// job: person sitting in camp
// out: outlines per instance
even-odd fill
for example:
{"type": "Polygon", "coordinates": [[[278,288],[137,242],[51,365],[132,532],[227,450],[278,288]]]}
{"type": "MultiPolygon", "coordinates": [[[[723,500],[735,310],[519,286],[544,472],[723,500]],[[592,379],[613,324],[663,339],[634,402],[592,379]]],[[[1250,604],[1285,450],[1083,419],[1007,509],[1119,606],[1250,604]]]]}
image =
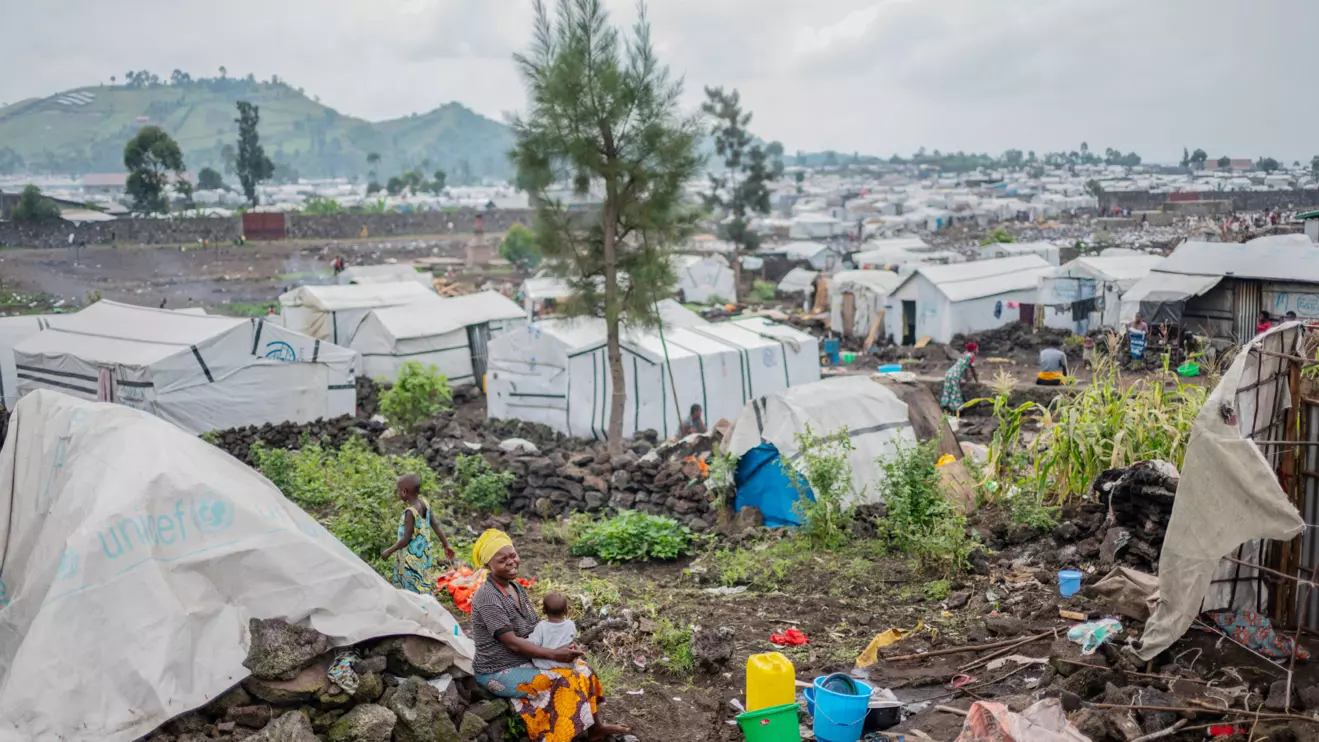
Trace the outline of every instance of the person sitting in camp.
{"type": "Polygon", "coordinates": [[[702,414],[703,410],[700,404],[693,404],[690,409],[689,417],[684,420],[682,424],[682,432],[683,436],[690,435],[694,433],[703,434],[707,432],[707,427],[703,419],[702,414]]]}
{"type": "Polygon", "coordinates": [[[956,413],[964,404],[963,386],[965,374],[970,373],[972,380],[979,383],[974,363],[979,344],[970,340],[965,346],[965,351],[945,374],[940,402],[941,408],[956,413]]]}
{"type": "Polygon", "coordinates": [[[553,649],[539,646],[530,640],[540,619],[526,591],[517,581],[520,559],[512,540],[502,531],[491,529],[484,532],[473,547],[472,562],[489,570],[489,576],[472,598],[472,635],[475,645],[474,672],[476,683],[497,696],[509,699],[526,726],[526,736],[533,742],[570,742],[584,733],[588,740],[600,740],[609,735],[628,734],[629,728],[604,723],[597,717],[604,694],[600,679],[583,659],[585,653],[575,645],[553,649]],[[533,662],[538,659],[571,665],[540,670],[533,662]]]}
{"type": "Polygon", "coordinates": [[[1261,334],[1270,330],[1273,326],[1271,318],[1267,311],[1261,310],[1256,328],[1256,335],[1261,334]]]}
{"type": "Polygon", "coordinates": [[[406,474],[397,480],[396,493],[406,506],[398,530],[398,541],[381,552],[381,559],[387,559],[396,553],[401,554],[395,565],[393,582],[396,587],[420,594],[431,593],[434,584],[430,577],[435,567],[426,526],[420,524],[427,524],[440,540],[447,561],[453,561],[455,554],[438,524],[434,513],[419,495],[421,484],[420,478],[414,474],[406,474]]]}
{"type": "Polygon", "coordinates": [[[1067,360],[1063,351],[1056,347],[1046,347],[1040,351],[1038,366],[1039,370],[1037,376],[1036,385],[1047,386],[1057,386],[1061,385],[1063,378],[1067,373],[1067,360]]]}

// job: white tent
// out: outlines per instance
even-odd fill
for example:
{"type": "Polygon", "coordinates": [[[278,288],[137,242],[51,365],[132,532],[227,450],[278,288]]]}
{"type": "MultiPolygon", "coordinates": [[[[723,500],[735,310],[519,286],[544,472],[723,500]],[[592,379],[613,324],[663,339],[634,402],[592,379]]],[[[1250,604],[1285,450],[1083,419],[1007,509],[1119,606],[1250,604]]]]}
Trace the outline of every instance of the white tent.
{"type": "Polygon", "coordinates": [[[893,335],[904,345],[913,343],[923,336],[930,336],[934,342],[949,343],[953,335],[980,332],[1020,321],[1033,321],[1033,314],[1038,295],[1038,280],[1054,270],[1045,260],[1035,255],[976,261],[941,266],[919,265],[890,295],[888,314],[897,324],[893,335]]]}
{"type": "Polygon", "coordinates": [[[300,334],[261,319],[188,314],[101,301],[77,313],[47,318],[47,329],[20,342],[13,348],[20,396],[41,388],[54,389],[90,400],[113,401],[155,414],[192,433],[266,423],[303,422],[352,414],[356,406],[355,378],[361,361],[353,351],[300,334]]]}
{"type": "Polygon", "coordinates": [[[128,742],[142,737],[168,720],[207,703],[249,675],[242,664],[250,644],[249,620],[277,618],[322,632],[337,647],[387,635],[420,634],[453,646],[459,667],[470,672],[475,647],[436,599],[396,589],[259,474],[212,445],[139,411],[40,389],[19,401],[11,430],[0,457],[0,595],[0,741],[61,740],[68,742],[128,742]]]}
{"type": "Polygon", "coordinates": [[[788,235],[793,239],[819,239],[848,234],[849,225],[827,214],[815,213],[806,213],[792,217],[788,235]]]}
{"type": "Polygon", "coordinates": [[[478,383],[485,372],[486,348],[490,339],[501,333],[526,324],[523,311],[516,303],[492,290],[480,293],[449,298],[439,298],[416,304],[370,310],[348,336],[347,347],[362,354],[366,375],[378,379],[394,380],[404,364],[413,361],[436,366],[453,385],[478,383]]]}
{"type": "MultiPolygon", "coordinates": [[[[621,342],[627,399],[623,423],[624,436],[652,428],[666,437],[677,433],[692,404],[702,404],[707,421],[736,415],[749,399],[781,388],[815,381],[820,378],[818,341],[810,335],[758,318],[664,330],[662,341],[658,333],[628,333],[621,342]]],[[[601,439],[607,435],[612,388],[606,352],[603,319],[546,319],[528,325],[524,331],[507,333],[491,342],[487,393],[489,417],[536,421],[573,436],[601,439]]]]}
{"type": "Polygon", "coordinates": [[[814,435],[827,436],[845,429],[854,448],[849,455],[855,492],[851,504],[877,502],[881,499],[877,487],[884,477],[877,460],[891,456],[899,442],[915,445],[917,438],[909,418],[908,406],[884,385],[865,376],[845,376],[784,389],[758,397],[745,406],[735,420],[729,439],[728,450],[738,458],[764,443],[772,444],[784,460],[795,461],[799,453],[796,436],[809,425],[814,435]]]}
{"type": "Polygon", "coordinates": [[[828,272],[832,272],[841,268],[843,261],[843,254],[826,243],[818,242],[800,241],[787,243],[780,248],[772,249],[763,249],[762,252],[782,252],[787,260],[791,262],[805,262],[811,270],[828,272]]]}
{"type": "Polygon", "coordinates": [[[12,410],[19,397],[18,382],[13,353],[13,347],[22,340],[36,334],[45,328],[45,321],[51,317],[56,317],[60,315],[26,315],[0,318],[0,406],[12,410]]]}
{"type": "Polygon", "coordinates": [[[677,255],[672,259],[677,276],[677,290],[681,292],[685,301],[700,304],[735,302],[737,295],[733,271],[726,259],[719,255],[702,256],[688,255],[677,255]]]}
{"type": "Polygon", "coordinates": [[[433,288],[434,284],[432,275],[428,272],[420,272],[410,265],[396,263],[347,267],[337,278],[337,284],[342,285],[410,282],[415,282],[429,289],[433,288]]]}
{"type": "Polygon", "coordinates": [[[544,275],[526,279],[522,286],[523,304],[527,317],[536,316],[541,306],[548,300],[557,302],[572,297],[572,287],[564,280],[555,276],[544,275]]]}
{"type": "Polygon", "coordinates": [[[1129,256],[1088,256],[1078,258],[1060,267],[1054,274],[1043,277],[1040,282],[1039,304],[1045,307],[1044,325],[1069,330],[1083,335],[1095,328],[1117,328],[1120,324],[1121,297],[1163,262],[1164,257],[1137,253],[1129,256]]]}
{"type": "Polygon", "coordinates": [[[351,332],[371,309],[401,306],[439,299],[433,290],[414,281],[388,283],[376,283],[340,286],[315,285],[301,286],[280,296],[282,322],[286,328],[329,342],[346,343],[351,337],[351,332]]]}
{"type": "MultiPolygon", "coordinates": [[[[846,337],[867,338],[872,325],[881,312],[885,311],[889,295],[902,281],[897,273],[880,270],[856,270],[839,272],[830,279],[829,290],[830,314],[830,329],[846,337]]],[[[881,339],[888,336],[886,317],[881,323],[877,337],[881,339]]]]}
{"type": "Polygon", "coordinates": [[[982,247],[980,253],[982,259],[993,258],[1016,257],[1026,255],[1038,255],[1054,266],[1060,266],[1061,248],[1056,244],[1045,242],[1028,242],[1026,243],[996,243],[988,245],[982,247]]]}
{"type": "Polygon", "coordinates": [[[819,271],[813,271],[800,266],[789,271],[779,282],[776,287],[776,293],[783,294],[800,294],[809,295],[814,289],[816,279],[819,275],[819,271]]]}

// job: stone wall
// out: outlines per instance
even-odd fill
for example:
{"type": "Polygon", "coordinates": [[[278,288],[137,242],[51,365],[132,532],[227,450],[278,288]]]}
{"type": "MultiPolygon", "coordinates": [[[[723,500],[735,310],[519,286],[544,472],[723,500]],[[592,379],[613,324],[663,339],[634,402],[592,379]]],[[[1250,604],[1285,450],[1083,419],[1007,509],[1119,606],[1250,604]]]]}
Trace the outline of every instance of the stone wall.
{"type": "MultiPolygon", "coordinates": [[[[110,221],[77,225],[67,222],[32,225],[0,220],[0,246],[39,248],[68,247],[70,233],[75,244],[173,245],[198,242],[201,238],[214,242],[234,242],[242,235],[242,217],[177,218],[162,219],[128,217],[110,221]]],[[[466,209],[452,212],[438,211],[388,214],[346,213],[319,215],[286,214],[286,230],[288,237],[298,239],[358,239],[364,225],[370,237],[467,233],[474,231],[477,217],[482,217],[484,231],[494,234],[505,232],[513,223],[532,224],[533,211],[525,209],[481,212],[466,209]]]]}
{"type": "MultiPolygon", "coordinates": [[[[1200,194],[1200,201],[1230,201],[1230,209],[1238,211],[1260,211],[1273,208],[1286,209],[1308,209],[1319,205],[1319,189],[1297,189],[1288,191],[1225,191],[1200,194]]],[[[1100,206],[1108,208],[1123,208],[1135,211],[1160,210],[1169,200],[1169,193],[1145,191],[1123,191],[1119,192],[1105,192],[1100,198],[1100,206]]]]}

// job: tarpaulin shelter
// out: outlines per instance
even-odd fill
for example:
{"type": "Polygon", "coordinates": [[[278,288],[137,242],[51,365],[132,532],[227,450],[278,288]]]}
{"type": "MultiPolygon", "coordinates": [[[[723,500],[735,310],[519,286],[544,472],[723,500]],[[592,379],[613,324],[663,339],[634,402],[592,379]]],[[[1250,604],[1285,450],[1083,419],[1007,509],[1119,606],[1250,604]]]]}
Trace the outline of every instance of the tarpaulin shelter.
{"type": "MultiPolygon", "coordinates": [[[[902,281],[897,273],[883,270],[855,270],[836,273],[829,280],[830,330],[846,337],[863,338],[867,337],[873,324],[885,310],[890,292],[902,281]]],[[[877,337],[882,340],[888,334],[886,318],[879,327],[877,337]]]]}
{"type": "Polygon", "coordinates": [[[523,310],[514,302],[494,290],[456,297],[431,299],[420,303],[369,310],[348,336],[347,347],[362,354],[366,375],[378,379],[394,380],[404,364],[414,362],[435,366],[454,385],[478,383],[485,372],[488,341],[502,332],[527,324],[523,310]]]}
{"type": "Polygon", "coordinates": [[[18,343],[44,329],[46,320],[60,315],[26,315],[0,318],[0,405],[11,410],[19,397],[17,371],[14,364],[13,348],[18,343]]]}
{"type": "Polygon", "coordinates": [[[417,271],[412,265],[394,264],[350,266],[338,275],[336,280],[339,285],[415,282],[428,289],[434,289],[434,279],[430,272],[417,271]]]}
{"type": "Polygon", "coordinates": [[[913,344],[919,337],[930,336],[934,342],[949,343],[954,335],[981,332],[1017,322],[1033,323],[1039,279],[1055,270],[1045,260],[1035,255],[976,261],[947,265],[918,265],[889,296],[888,316],[893,318],[889,326],[899,328],[892,334],[905,345],[913,344]]]}
{"type": "Polygon", "coordinates": [[[432,289],[413,281],[389,283],[374,283],[339,286],[317,285],[302,286],[280,295],[281,320],[285,327],[321,340],[336,343],[346,343],[351,339],[353,331],[370,310],[432,301],[440,298],[432,289]]]}
{"type": "Polygon", "coordinates": [[[768,526],[800,525],[800,518],[793,507],[802,493],[782,467],[783,460],[796,467],[800,454],[797,437],[808,425],[814,435],[829,436],[845,429],[854,449],[848,454],[856,493],[849,505],[881,501],[877,487],[885,475],[876,460],[891,455],[899,444],[917,442],[907,406],[891,389],[867,376],[848,376],[814,382],[754,397],[736,417],[728,439],[727,450],[739,459],[735,477],[737,509],[747,506],[759,507],[768,526]]]}
{"type": "MultiPolygon", "coordinates": [[[[749,399],[782,388],[816,381],[820,379],[818,342],[812,335],[759,318],[699,325],[655,331],[625,331],[620,343],[627,396],[622,432],[626,436],[651,428],[665,437],[677,434],[692,404],[701,404],[707,420],[736,416],[749,399]]],[[[509,332],[491,341],[487,393],[488,413],[491,418],[516,419],[545,424],[568,435],[602,440],[608,432],[612,384],[606,353],[604,320],[592,318],[539,320],[520,331],[509,332]]]]}
{"type": "Polygon", "coordinates": [[[1222,560],[1230,555],[1255,565],[1268,566],[1265,540],[1289,541],[1303,532],[1306,523],[1280,484],[1277,473],[1295,448],[1284,443],[1294,431],[1298,391],[1291,388],[1293,359],[1299,358],[1300,323],[1287,323],[1255,338],[1244,347],[1200,410],[1189,439],[1171,517],[1159,559],[1159,597],[1136,652],[1142,659],[1151,660],[1181,637],[1201,611],[1232,608],[1267,612],[1272,589],[1256,569],[1222,560]]]}
{"type": "Polygon", "coordinates": [[[250,645],[249,620],[277,618],[320,631],[337,647],[388,635],[416,634],[447,643],[455,649],[457,665],[470,673],[474,646],[435,598],[396,589],[261,476],[218,448],[163,421],[124,406],[88,402],[43,389],[22,398],[10,420],[10,433],[0,454],[0,556],[0,741],[128,742],[140,738],[173,717],[206,704],[249,675],[242,664],[250,645]]]}
{"type": "Polygon", "coordinates": [[[672,258],[677,277],[676,291],[680,291],[684,301],[693,303],[704,304],[719,302],[735,302],[737,298],[737,290],[734,279],[734,273],[727,260],[719,255],[702,256],[690,255],[677,255],[672,258]]]}
{"type": "Polygon", "coordinates": [[[13,349],[20,395],[39,389],[54,389],[88,400],[112,401],[149,412],[195,434],[217,429],[285,422],[300,423],[352,414],[356,407],[355,377],[360,369],[360,359],[354,351],[291,331],[263,319],[200,315],[127,305],[103,300],[75,314],[53,316],[45,320],[46,329],[18,343],[13,349]]]}
{"type": "Polygon", "coordinates": [[[1045,307],[1044,325],[1084,335],[1091,330],[1101,328],[1116,328],[1120,326],[1121,297],[1165,261],[1163,257],[1138,253],[1130,256],[1088,256],[1077,258],[1058,268],[1056,272],[1040,279],[1039,304],[1045,307]]]}

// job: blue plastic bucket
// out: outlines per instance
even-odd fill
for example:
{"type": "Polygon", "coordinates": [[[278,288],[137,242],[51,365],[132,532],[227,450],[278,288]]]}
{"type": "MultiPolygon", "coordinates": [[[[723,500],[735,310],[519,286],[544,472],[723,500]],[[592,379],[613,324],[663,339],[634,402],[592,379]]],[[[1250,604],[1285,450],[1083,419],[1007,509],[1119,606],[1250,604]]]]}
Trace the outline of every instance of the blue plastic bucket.
{"type": "Polygon", "coordinates": [[[814,687],[811,687],[803,689],[803,696],[807,703],[807,711],[811,716],[815,716],[815,706],[814,687]]]}
{"type": "Polygon", "coordinates": [[[886,364],[878,367],[877,372],[882,374],[893,373],[897,373],[902,371],[902,367],[901,364],[886,364]]]}
{"type": "Polygon", "coordinates": [[[1060,595],[1069,599],[1080,590],[1083,573],[1075,570],[1063,570],[1058,573],[1060,595]]]}
{"type": "Polygon", "coordinates": [[[822,685],[827,676],[821,676],[814,679],[814,689],[815,707],[813,728],[816,738],[822,742],[859,742],[869,707],[870,696],[873,690],[869,685],[858,680],[853,680],[860,694],[856,695],[845,695],[825,689],[822,685]]]}

